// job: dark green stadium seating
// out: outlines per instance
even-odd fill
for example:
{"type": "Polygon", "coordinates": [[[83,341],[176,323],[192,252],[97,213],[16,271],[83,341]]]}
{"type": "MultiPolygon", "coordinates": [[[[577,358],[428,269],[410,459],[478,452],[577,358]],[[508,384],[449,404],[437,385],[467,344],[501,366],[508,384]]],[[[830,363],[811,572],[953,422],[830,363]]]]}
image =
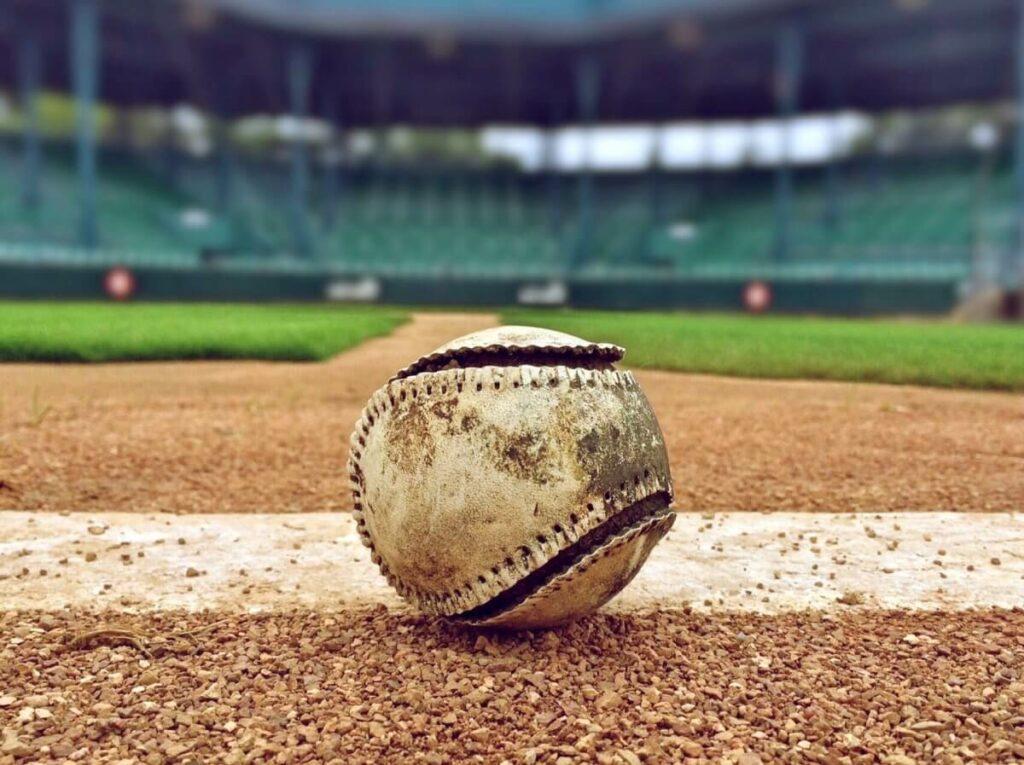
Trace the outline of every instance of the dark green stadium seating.
{"type": "MultiPolygon", "coordinates": [[[[100,247],[108,257],[158,262],[195,260],[195,248],[175,231],[175,220],[184,202],[182,198],[139,168],[119,160],[105,162],[102,167],[98,189],[97,205],[101,221],[100,247]]],[[[40,257],[76,259],[89,258],[76,247],[79,218],[76,179],[68,153],[62,150],[44,160],[40,180],[39,205],[31,210],[23,206],[19,155],[8,145],[0,147],[0,175],[4,180],[0,185],[0,241],[8,250],[46,253],[40,257]]]]}
{"type": "Polygon", "coordinates": [[[0,257],[76,261],[95,259],[194,266],[213,258],[298,269],[320,267],[398,274],[461,274],[475,276],[543,276],[563,273],[574,263],[583,273],[618,275],[662,273],[702,278],[813,277],[964,279],[980,253],[1007,246],[1012,213],[1012,180],[1006,162],[986,167],[973,157],[868,158],[841,168],[835,205],[830,204],[825,170],[807,168],[796,173],[787,250],[778,250],[772,173],[744,171],[697,174],[608,174],[595,176],[593,224],[588,236],[581,238],[577,208],[577,180],[494,170],[364,168],[336,175],[336,194],[329,194],[324,169],[314,171],[309,206],[301,218],[311,246],[304,259],[296,257],[286,161],[254,163],[236,157],[230,174],[230,204],[224,205],[224,178],[216,162],[177,159],[172,173],[158,157],[141,158],[112,153],[102,160],[99,188],[100,249],[94,254],[77,248],[77,185],[69,150],[48,148],[41,181],[41,203],[33,213],[21,205],[20,158],[15,142],[0,145],[0,257]]]}

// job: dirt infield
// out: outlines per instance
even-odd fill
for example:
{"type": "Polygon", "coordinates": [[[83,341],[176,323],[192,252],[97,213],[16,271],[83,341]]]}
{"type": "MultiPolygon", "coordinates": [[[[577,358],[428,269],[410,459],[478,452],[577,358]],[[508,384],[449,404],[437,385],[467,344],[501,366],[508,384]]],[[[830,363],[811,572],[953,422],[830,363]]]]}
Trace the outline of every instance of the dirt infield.
{"type": "MultiPolygon", "coordinates": [[[[0,366],[0,508],[68,511],[297,512],[341,510],[349,507],[344,469],[349,431],[369,393],[409,360],[455,336],[493,324],[488,314],[421,314],[387,338],[372,341],[325,364],[235,362],[0,366]]],[[[1019,396],[872,385],[741,380],[659,372],[639,372],[668,439],[679,508],[700,511],[735,510],[791,511],[1014,510],[1024,505],[1024,407],[1019,396]]]]}
{"type": "Polygon", "coordinates": [[[344,471],[349,431],[368,395],[397,369],[446,340],[494,322],[486,315],[423,314],[388,338],[374,340],[325,364],[208,363],[83,366],[0,365],[0,509],[84,512],[0,514],[0,762],[278,763],[469,762],[531,765],[806,762],[903,764],[1024,761],[1024,611],[1002,609],[1024,585],[1018,515],[965,516],[962,511],[1019,510],[1024,504],[1024,407],[1019,396],[846,384],[754,381],[651,372],[638,373],[665,430],[681,509],[690,510],[622,599],[595,616],[558,631],[510,634],[470,631],[411,613],[375,574],[344,510],[349,502],[344,471]],[[816,511],[812,516],[715,514],[719,510],[816,511]],[[960,514],[848,515],[855,512],[951,510],[960,514]],[[224,515],[313,511],[322,515],[224,515]]]}
{"type": "Polygon", "coordinates": [[[657,611],[630,615],[600,615],[557,632],[498,635],[460,630],[421,616],[397,616],[379,608],[232,616],[167,612],[142,616],[80,612],[0,614],[0,633],[13,636],[0,647],[0,666],[25,669],[0,675],[0,761],[189,763],[208,762],[454,763],[605,764],[823,762],[845,763],[1020,762],[1024,757],[1024,681],[1020,675],[1024,612],[949,613],[881,612],[840,615],[809,613],[774,616],[657,611]]]}

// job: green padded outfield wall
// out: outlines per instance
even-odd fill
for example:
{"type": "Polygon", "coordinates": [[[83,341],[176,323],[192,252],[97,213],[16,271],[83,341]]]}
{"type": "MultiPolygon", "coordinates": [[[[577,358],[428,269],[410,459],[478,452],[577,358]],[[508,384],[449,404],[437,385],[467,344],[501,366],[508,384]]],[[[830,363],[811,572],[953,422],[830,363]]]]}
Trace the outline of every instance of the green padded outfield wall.
{"type": "MultiPolygon", "coordinates": [[[[495,306],[518,304],[522,287],[537,285],[539,280],[450,277],[369,277],[364,274],[349,274],[205,268],[184,269],[141,267],[133,269],[137,287],[134,299],[141,301],[182,301],[289,302],[326,300],[331,285],[371,280],[375,287],[369,301],[399,305],[495,306]]],[[[943,314],[954,308],[960,289],[953,281],[878,281],[866,280],[808,281],[789,280],[771,283],[773,297],[771,310],[784,313],[811,313],[857,315],[913,314],[943,314]]],[[[743,310],[744,280],[693,280],[654,277],[623,280],[598,279],[590,277],[566,281],[566,305],[579,308],[636,309],[743,310]]],[[[104,282],[107,266],[49,266],[4,264],[0,266],[0,297],[20,299],[105,299],[104,282]]]]}
{"type": "MultiPolygon", "coordinates": [[[[854,315],[941,314],[949,312],[957,302],[959,291],[957,283],[923,281],[883,282],[867,280],[817,281],[788,280],[772,283],[772,311],[784,313],[812,313],[854,315]]],[[[616,283],[585,281],[575,283],[571,290],[571,305],[581,308],[644,309],[743,310],[743,293],[747,282],[736,280],[651,280],[646,282],[634,281],[616,283]]]]}

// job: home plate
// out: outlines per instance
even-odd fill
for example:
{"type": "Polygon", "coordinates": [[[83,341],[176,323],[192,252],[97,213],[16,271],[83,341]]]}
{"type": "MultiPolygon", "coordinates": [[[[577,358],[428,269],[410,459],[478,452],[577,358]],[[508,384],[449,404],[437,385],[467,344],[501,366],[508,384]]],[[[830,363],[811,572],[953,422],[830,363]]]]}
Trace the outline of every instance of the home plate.
{"type": "MultiPolygon", "coordinates": [[[[607,608],[618,610],[687,605],[697,609],[774,613],[802,609],[842,609],[859,606],[898,609],[959,609],[1024,605],[1024,514],[897,513],[884,515],[796,513],[681,513],[668,537],[657,547],[641,573],[607,608]]],[[[155,609],[262,611],[300,607],[330,608],[357,603],[402,603],[375,570],[348,514],[152,515],[117,513],[95,515],[9,512],[0,514],[0,606],[6,609],[111,608],[133,611],[155,609]]]]}

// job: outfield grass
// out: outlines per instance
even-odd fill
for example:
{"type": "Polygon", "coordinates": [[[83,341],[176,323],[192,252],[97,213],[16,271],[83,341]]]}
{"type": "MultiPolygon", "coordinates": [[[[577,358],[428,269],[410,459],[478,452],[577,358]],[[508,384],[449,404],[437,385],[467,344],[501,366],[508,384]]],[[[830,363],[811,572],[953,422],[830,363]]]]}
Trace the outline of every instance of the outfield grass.
{"type": "Polygon", "coordinates": [[[113,361],[191,359],[252,359],[304,361],[322,360],[372,337],[387,334],[406,319],[404,312],[372,307],[296,306],[208,304],[141,304],[0,302],[0,361],[108,362],[113,361]]]}
{"type": "Polygon", "coordinates": [[[503,313],[505,323],[544,326],[591,339],[617,343],[627,348],[626,363],[632,366],[749,377],[822,379],[1024,391],[1024,327],[1008,325],[957,325],[941,322],[822,319],[667,313],[571,312],[563,311],[515,310],[503,313]]]}

